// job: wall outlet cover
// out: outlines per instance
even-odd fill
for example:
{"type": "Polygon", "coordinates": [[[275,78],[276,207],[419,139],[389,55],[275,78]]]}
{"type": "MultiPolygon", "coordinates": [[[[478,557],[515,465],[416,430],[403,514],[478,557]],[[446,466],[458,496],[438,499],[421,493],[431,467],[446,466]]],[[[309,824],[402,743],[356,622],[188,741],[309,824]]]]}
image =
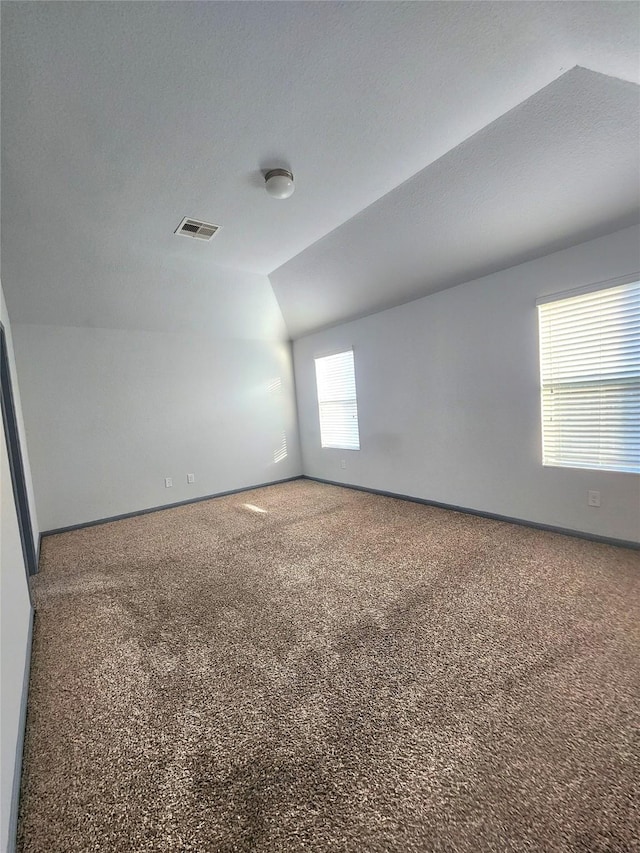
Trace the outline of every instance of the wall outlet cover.
{"type": "Polygon", "coordinates": [[[195,475],[192,473],[188,474],[187,475],[187,483],[190,484],[194,484],[195,480],[195,475]]]}
{"type": "Polygon", "coordinates": [[[600,491],[594,490],[588,490],[588,505],[594,507],[600,507],[600,491]]]}
{"type": "Polygon", "coordinates": [[[171,477],[165,477],[164,483],[166,488],[169,488],[173,486],[173,482],[171,477]]]}

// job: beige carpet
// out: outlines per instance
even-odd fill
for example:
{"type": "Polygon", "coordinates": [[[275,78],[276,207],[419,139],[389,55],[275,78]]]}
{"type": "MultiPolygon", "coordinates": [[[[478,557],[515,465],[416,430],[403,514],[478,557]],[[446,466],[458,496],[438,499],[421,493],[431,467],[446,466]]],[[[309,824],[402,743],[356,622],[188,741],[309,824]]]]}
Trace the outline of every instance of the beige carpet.
{"type": "Polygon", "coordinates": [[[34,590],[37,604],[18,848],[26,853],[165,851],[359,851],[497,851],[631,851],[640,849],[640,553],[307,481],[298,481],[46,538],[34,590]]]}

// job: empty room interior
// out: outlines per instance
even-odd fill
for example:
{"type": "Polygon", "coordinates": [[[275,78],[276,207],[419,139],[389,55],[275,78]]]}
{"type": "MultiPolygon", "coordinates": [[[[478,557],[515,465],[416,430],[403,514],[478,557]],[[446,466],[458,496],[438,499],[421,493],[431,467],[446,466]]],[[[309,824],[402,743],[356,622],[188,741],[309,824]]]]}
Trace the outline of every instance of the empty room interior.
{"type": "Polygon", "coordinates": [[[640,2],[32,2],[1,3],[2,506],[1,511],[1,852],[8,853],[191,851],[195,853],[633,853],[640,840],[640,2]]]}

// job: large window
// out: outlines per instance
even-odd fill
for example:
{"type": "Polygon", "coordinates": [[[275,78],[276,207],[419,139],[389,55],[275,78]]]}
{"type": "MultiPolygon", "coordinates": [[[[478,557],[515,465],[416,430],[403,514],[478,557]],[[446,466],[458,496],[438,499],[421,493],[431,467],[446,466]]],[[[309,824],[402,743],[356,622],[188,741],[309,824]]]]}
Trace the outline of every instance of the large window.
{"type": "Polygon", "coordinates": [[[640,472],[640,281],[538,301],[539,312],[543,453],[543,465],[635,472],[640,472]]]}
{"type": "Polygon", "coordinates": [[[353,350],[315,359],[317,390],[322,448],[360,449],[353,350]]]}

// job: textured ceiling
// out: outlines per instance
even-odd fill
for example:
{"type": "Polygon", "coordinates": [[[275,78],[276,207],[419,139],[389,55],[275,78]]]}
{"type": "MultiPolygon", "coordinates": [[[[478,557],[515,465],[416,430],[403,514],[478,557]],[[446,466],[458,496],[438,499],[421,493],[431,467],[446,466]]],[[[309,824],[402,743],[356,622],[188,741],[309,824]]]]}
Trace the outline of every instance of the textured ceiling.
{"type": "Polygon", "coordinates": [[[155,279],[210,280],[216,299],[224,299],[233,271],[271,276],[291,335],[461,281],[459,276],[496,268],[629,222],[637,159],[628,146],[638,113],[633,87],[601,75],[638,83],[638,3],[571,3],[331,3],[66,3],[14,2],[2,4],[2,278],[13,321],[119,323],[135,302],[142,316],[155,279]],[[286,164],[296,173],[297,192],[288,202],[275,202],[262,189],[261,168],[286,164]],[[185,214],[224,226],[211,243],[197,243],[172,235],[185,214]],[[385,273],[368,289],[370,254],[388,259],[385,273]],[[425,247],[441,243],[454,252],[438,251],[433,272],[425,268],[425,247]],[[407,233],[404,226],[414,215],[423,230],[407,233]],[[578,64],[599,73],[571,71],[578,64]],[[358,253],[347,251],[353,237],[358,253]]]}
{"type": "Polygon", "coordinates": [[[468,281],[637,222],[640,186],[640,121],[638,86],[576,67],[544,88],[271,274],[271,282],[286,319],[289,332],[294,338],[309,330],[402,303],[434,291],[468,281]]]}

